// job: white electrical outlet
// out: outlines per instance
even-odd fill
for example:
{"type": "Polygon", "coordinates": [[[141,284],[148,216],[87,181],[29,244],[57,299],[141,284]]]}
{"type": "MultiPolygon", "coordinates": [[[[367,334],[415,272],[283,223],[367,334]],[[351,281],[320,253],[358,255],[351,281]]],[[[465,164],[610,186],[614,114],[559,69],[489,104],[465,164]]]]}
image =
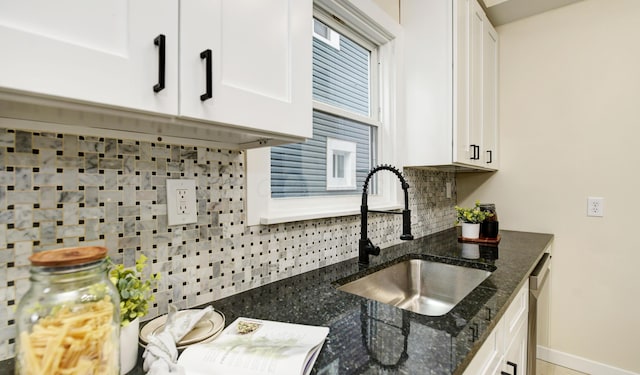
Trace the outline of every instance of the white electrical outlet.
{"type": "Polygon", "coordinates": [[[168,179],[166,184],[167,192],[167,217],[169,226],[176,225],[188,224],[197,222],[197,208],[195,180],[187,179],[168,179]]]}
{"type": "Polygon", "coordinates": [[[182,215],[187,215],[189,212],[189,205],[187,201],[188,193],[188,189],[176,189],[177,214],[182,215]]]}
{"type": "Polygon", "coordinates": [[[588,197],[587,216],[596,217],[603,217],[604,215],[604,198],[600,197],[588,197]]]}

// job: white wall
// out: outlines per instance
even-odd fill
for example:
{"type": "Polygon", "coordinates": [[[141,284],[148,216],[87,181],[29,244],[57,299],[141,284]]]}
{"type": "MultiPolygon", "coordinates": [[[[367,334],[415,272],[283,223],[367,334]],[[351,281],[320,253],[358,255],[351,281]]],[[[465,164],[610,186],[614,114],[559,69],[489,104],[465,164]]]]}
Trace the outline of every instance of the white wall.
{"type": "Polygon", "coordinates": [[[501,228],[555,233],[550,322],[550,348],[622,369],[640,373],[640,247],[638,243],[640,214],[640,0],[588,0],[575,4],[500,27],[500,102],[501,170],[494,174],[457,175],[459,204],[470,205],[476,200],[496,202],[501,228]],[[601,218],[586,217],[587,196],[605,197],[605,216],[601,218]]]}
{"type": "Polygon", "coordinates": [[[395,21],[399,22],[399,12],[400,0],[374,0],[375,3],[382,9],[392,17],[395,21]]]}

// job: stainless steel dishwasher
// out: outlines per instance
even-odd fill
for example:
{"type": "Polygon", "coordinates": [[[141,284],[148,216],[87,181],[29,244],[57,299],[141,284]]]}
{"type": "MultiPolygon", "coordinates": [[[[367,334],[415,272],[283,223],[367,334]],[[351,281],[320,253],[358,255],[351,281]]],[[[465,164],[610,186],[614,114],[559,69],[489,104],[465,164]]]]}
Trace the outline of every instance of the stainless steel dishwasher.
{"type": "Polygon", "coordinates": [[[548,281],[550,274],[551,257],[550,253],[545,252],[540,260],[532,272],[529,279],[529,304],[528,327],[527,362],[527,375],[536,375],[537,342],[538,328],[538,318],[539,310],[546,310],[549,306],[542,306],[538,303],[548,281]]]}

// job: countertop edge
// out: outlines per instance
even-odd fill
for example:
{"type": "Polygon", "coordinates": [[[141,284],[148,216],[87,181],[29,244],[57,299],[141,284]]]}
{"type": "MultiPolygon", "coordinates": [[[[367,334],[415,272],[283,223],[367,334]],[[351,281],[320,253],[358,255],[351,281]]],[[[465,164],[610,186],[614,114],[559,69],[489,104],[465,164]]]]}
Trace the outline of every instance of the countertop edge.
{"type": "MultiPolygon", "coordinates": [[[[552,245],[555,238],[554,234],[513,231],[504,230],[505,238],[512,241],[503,241],[505,252],[517,257],[519,248],[531,247],[531,256],[526,259],[528,267],[518,269],[518,275],[522,275],[518,282],[512,281],[500,302],[501,306],[492,317],[486,328],[469,349],[463,359],[459,361],[453,372],[446,372],[455,375],[463,374],[479,350],[486,341],[515,298],[516,294],[527,280],[529,275],[542,257],[545,251],[552,245]],[[532,252],[537,252],[534,257],[532,252]],[[521,245],[520,240],[524,240],[521,245]],[[508,297],[504,298],[509,293],[508,297]]],[[[258,308],[252,310],[253,297],[262,295],[262,291],[269,292],[273,289],[288,288],[287,280],[294,284],[293,279],[299,278],[308,279],[332,283],[340,278],[332,278],[324,274],[329,269],[335,274],[348,273],[357,268],[357,257],[326,266],[252,289],[206,304],[220,306],[227,316],[227,325],[233,321],[238,314],[246,315],[244,310],[256,311],[256,319],[265,314],[258,308]],[[237,305],[241,299],[245,305],[237,305]],[[308,274],[312,276],[304,277],[308,274]],[[246,303],[250,307],[245,307],[246,303]]],[[[444,236],[449,243],[452,229],[447,230],[423,237],[424,243],[430,246],[437,246],[440,239],[433,237],[444,236]]],[[[0,374],[13,374],[15,358],[11,358],[0,361],[0,374]]],[[[477,288],[480,292],[496,288],[491,292],[500,294],[501,281],[496,281],[497,284],[482,284],[477,288]]],[[[275,319],[294,321],[309,319],[295,318],[297,313],[289,312],[281,312],[275,319]]],[[[398,249],[400,245],[395,245],[381,250],[390,258],[401,256],[398,249]]],[[[143,374],[141,355],[143,350],[139,348],[139,358],[137,366],[130,374],[143,374]]],[[[381,256],[376,258],[372,264],[382,264],[388,260],[381,256]]],[[[411,253],[412,249],[404,250],[405,254],[411,253]]],[[[505,275],[507,271],[502,271],[501,276],[505,275]]],[[[313,369],[315,374],[317,369],[313,369]]]]}

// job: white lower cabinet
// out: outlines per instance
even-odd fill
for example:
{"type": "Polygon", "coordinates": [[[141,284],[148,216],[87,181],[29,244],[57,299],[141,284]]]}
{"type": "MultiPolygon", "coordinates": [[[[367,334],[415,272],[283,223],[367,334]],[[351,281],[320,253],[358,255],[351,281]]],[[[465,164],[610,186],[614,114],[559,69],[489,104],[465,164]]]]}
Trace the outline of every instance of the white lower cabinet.
{"type": "Polygon", "coordinates": [[[521,288],[503,316],[493,329],[464,372],[465,375],[526,375],[527,351],[528,298],[528,280],[521,288]]]}

